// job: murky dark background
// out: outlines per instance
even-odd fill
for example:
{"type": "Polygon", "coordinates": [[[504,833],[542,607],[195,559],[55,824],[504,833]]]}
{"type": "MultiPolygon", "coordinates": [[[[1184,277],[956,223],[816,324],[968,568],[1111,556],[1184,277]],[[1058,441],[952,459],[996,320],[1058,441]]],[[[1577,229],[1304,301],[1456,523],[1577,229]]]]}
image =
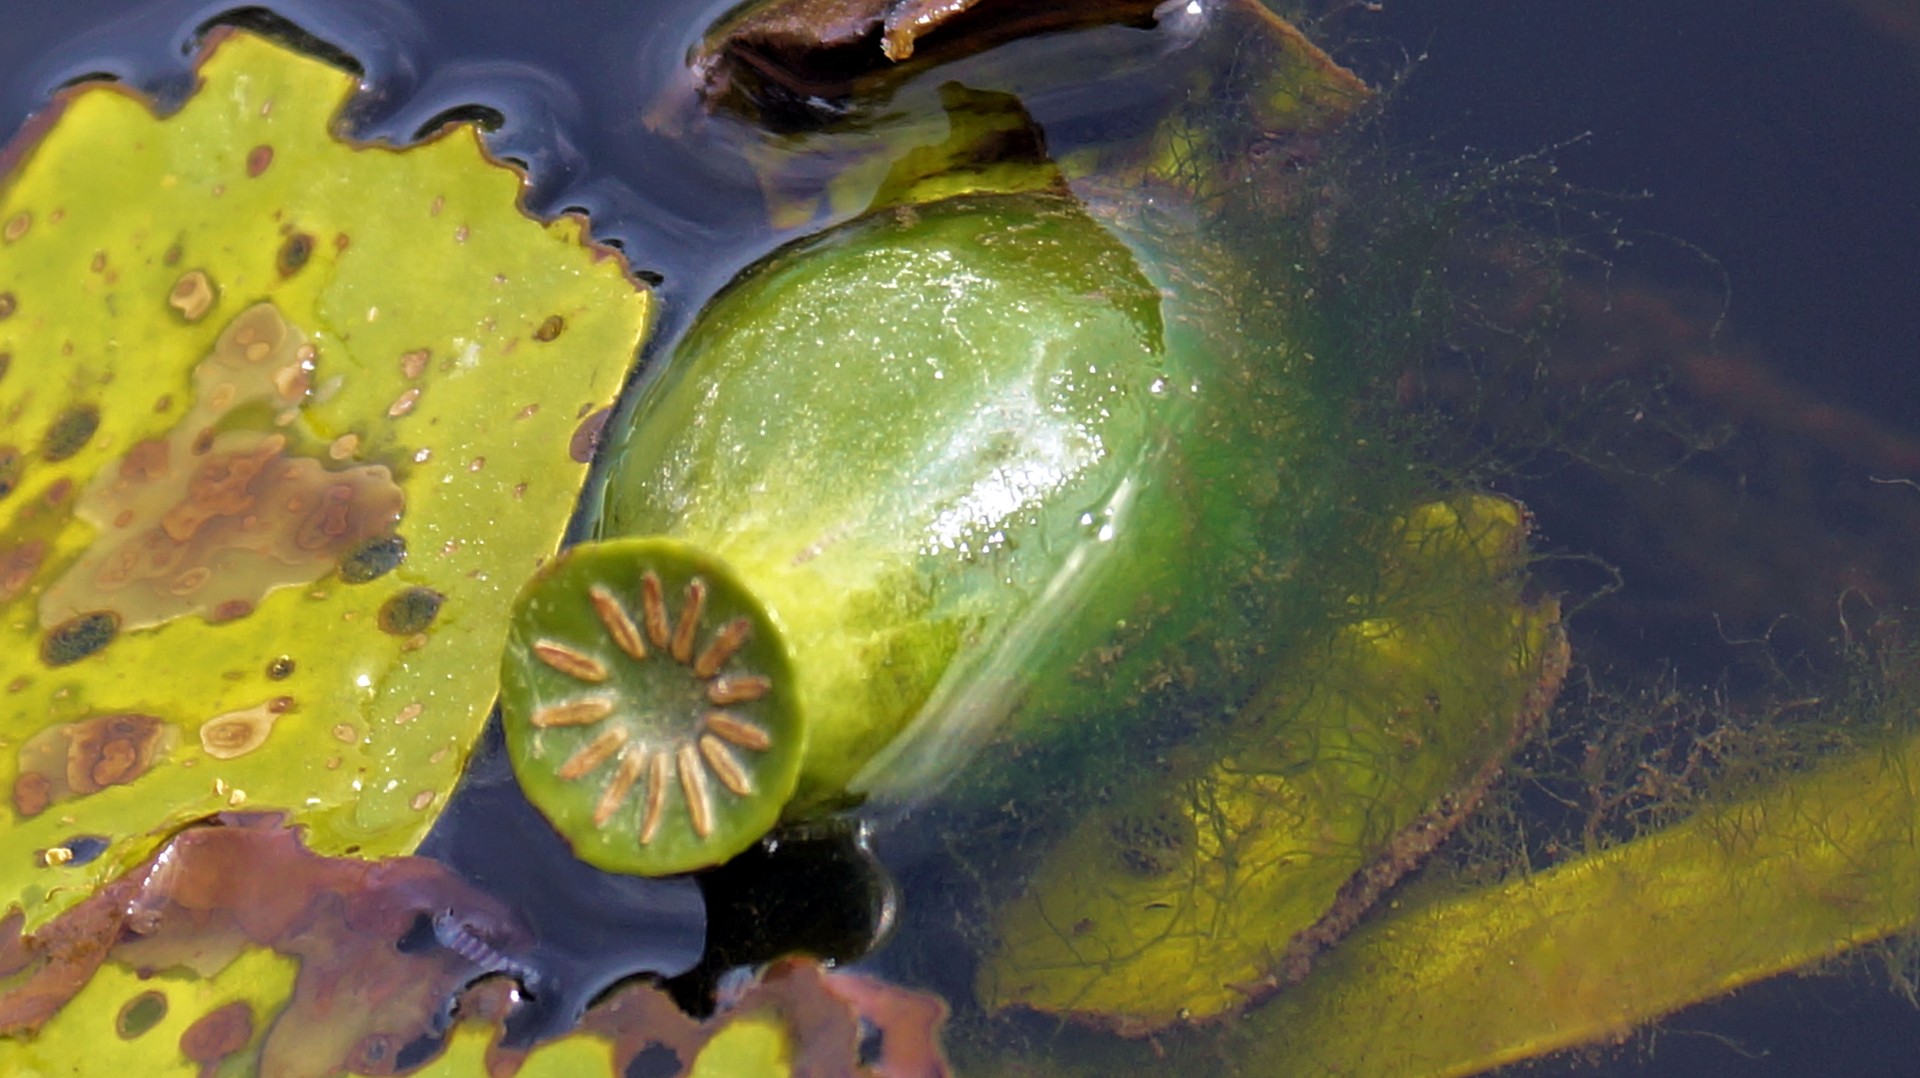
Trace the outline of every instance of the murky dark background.
{"type": "MultiPolygon", "coordinates": [[[[1553,144],[1561,178],[1581,189],[1635,197],[1606,201],[1633,249],[1622,259],[1634,287],[1686,297],[1687,309],[1725,315],[1714,339],[1810,400],[1850,409],[1855,420],[1898,440],[1920,435],[1920,2],[1909,0],[1477,0],[1448,4],[1386,0],[1380,13],[1349,12],[1334,25],[1347,57],[1376,79],[1412,67],[1389,118],[1390,131],[1435,161],[1509,159],[1553,144]]],[[[315,0],[268,5],[359,60],[370,89],[352,113],[355,135],[403,142],[450,112],[499,120],[490,145],[531,169],[530,209],[588,209],[599,237],[624,245],[637,268],[660,276],[667,339],[704,295],[773,244],[737,139],[722,123],[670,135],[646,118],[691,93],[679,61],[726,0],[315,0]]],[[[1784,980],[1669,1019],[1658,1033],[1594,1061],[1538,1067],[1545,1073],[1676,1075],[1913,1074],[1920,1013],[1868,976],[1784,980]]],[[[1621,567],[1629,592],[1670,597],[1659,618],[1642,618],[1630,599],[1599,605],[1574,624],[1576,648],[1626,661],[1670,661],[1683,688],[1714,684],[1739,656],[1729,642],[1752,630],[1708,583],[1640,539],[1633,521],[1575,474],[1544,468],[1514,487],[1537,510],[1549,548],[1596,553],[1621,567]]],[[[192,30],[233,5],[179,0],[0,0],[0,133],[11,132],[61,83],[98,74],[123,79],[169,101],[185,93],[192,30]]],[[[1792,503],[1804,526],[1846,533],[1826,553],[1891,546],[1900,562],[1920,549],[1910,536],[1883,533],[1889,499],[1920,497],[1866,457],[1808,464],[1817,496],[1792,503]]],[[[1736,497],[1753,490],[1755,521],[1766,521],[1768,478],[1730,455],[1719,479],[1736,497]]],[[[1730,528],[1712,538],[1728,555],[1790,538],[1730,528]]],[[[1806,614],[1792,628],[1808,642],[1831,638],[1838,627],[1806,614]]],[[[1913,598],[1912,581],[1881,581],[1883,603],[1913,598]]],[[[1730,420],[1735,438],[1768,439],[1765,422],[1730,420]]],[[[1761,575],[1748,585],[1762,592],[1787,583],[1761,575]]]]}

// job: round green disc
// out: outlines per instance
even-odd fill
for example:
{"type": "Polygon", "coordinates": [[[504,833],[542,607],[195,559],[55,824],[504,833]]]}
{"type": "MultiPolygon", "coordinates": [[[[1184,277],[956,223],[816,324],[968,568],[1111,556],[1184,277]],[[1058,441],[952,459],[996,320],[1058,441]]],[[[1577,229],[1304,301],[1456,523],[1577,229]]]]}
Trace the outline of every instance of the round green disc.
{"type": "Polygon", "coordinates": [[[608,870],[647,875],[678,873],[718,864],[750,846],[776,823],[797,782],[806,736],[785,639],[767,613],[726,565],[677,540],[649,537],[584,544],[566,551],[531,579],[516,601],[502,672],[502,715],[511,762],[524,793],[571,843],[578,858],[608,870]]]}

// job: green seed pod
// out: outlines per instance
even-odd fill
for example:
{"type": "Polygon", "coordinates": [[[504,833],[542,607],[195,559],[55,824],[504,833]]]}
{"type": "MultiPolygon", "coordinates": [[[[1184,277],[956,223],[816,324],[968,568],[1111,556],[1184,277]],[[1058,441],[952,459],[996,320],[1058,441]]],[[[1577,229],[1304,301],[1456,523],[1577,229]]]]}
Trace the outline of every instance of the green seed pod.
{"type": "Polygon", "coordinates": [[[502,670],[502,717],[512,764],[523,789],[585,861],[610,870],[650,875],[682,872],[722,862],[749,846],[774,824],[795,789],[806,738],[783,634],[729,568],[679,542],[656,538],[583,545],[567,551],[529,581],[516,603],[502,670]]]}
{"type": "Polygon", "coordinates": [[[1282,481],[1276,460],[1308,458],[1285,369],[1250,372],[1211,293],[1153,279],[1127,245],[1060,190],[971,195],[877,212],[780,252],[748,271],[706,310],[635,412],[614,460],[601,534],[673,536],[726,561],[789,635],[799,700],[811,724],[796,811],[865,795],[915,796],[935,786],[1000,730],[1028,738],[1070,727],[1085,741],[1083,717],[1138,712],[1143,685],[1213,678],[1226,650],[1267,640],[1265,624],[1238,635],[1235,609],[1273,606],[1269,556],[1291,533],[1262,523],[1287,507],[1286,484],[1313,478],[1298,466],[1282,481]]]}

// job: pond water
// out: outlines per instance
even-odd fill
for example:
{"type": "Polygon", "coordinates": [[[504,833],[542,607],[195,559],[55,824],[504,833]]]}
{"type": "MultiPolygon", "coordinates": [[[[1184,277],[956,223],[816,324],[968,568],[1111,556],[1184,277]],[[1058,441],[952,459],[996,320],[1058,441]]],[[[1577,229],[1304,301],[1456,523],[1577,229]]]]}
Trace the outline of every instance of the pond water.
{"type": "MultiPolygon", "coordinates": [[[[1325,23],[1325,44],[1376,84],[1405,75],[1380,124],[1387,140],[1439,172],[1550,152],[1581,208],[1605,207],[1600,231],[1619,261],[1605,281],[1625,299],[1573,327],[1658,389],[1644,399],[1672,409],[1698,453],[1663,444],[1624,470],[1659,473],[1657,482],[1620,478],[1618,460],[1557,449],[1519,458],[1494,484],[1532,507],[1544,550],[1568,558],[1541,570],[1549,585],[1577,595],[1601,592],[1614,567],[1625,586],[1583,605],[1569,622],[1574,654],[1615,684],[1663,684],[1702,700],[1748,698],[1833,676],[1833,641],[1863,617],[1920,603],[1920,576],[1908,571],[1909,478],[1920,480],[1920,181],[1920,10],[1899,0],[1782,0],[1759,9],[1733,0],[1484,2],[1448,8],[1389,0],[1376,11],[1348,9],[1325,23]],[[1700,520],[1655,520],[1672,491],[1700,492],[1700,520]]],[[[349,109],[353,136],[404,144],[448,118],[483,118],[492,152],[527,167],[532,212],[586,211],[596,238],[620,246],[661,300],[648,356],[665,353],[702,303],[741,270],[803,229],[770,227],[750,151],[761,137],[738,121],[662,122],[695,106],[683,58],[731,4],[682,0],[559,0],[537,5],[487,0],[316,0],[259,7],[349,55],[364,70],[364,91],[349,109]]],[[[696,960],[702,929],[743,939],[736,957],[754,956],[754,919],[822,920],[818,907],[739,902],[728,923],[709,921],[692,884],[611,878],[576,865],[511,786],[494,731],[470,771],[467,786],[425,848],[522,910],[543,938],[545,969],[565,987],[521,1031],[553,1033],[595,992],[632,969],[682,971],[696,960]]],[[[1541,1064],[1548,1074],[1907,1074],[1920,1015],[1872,976],[1769,984],[1666,1020],[1660,1033],[1595,1058],[1541,1064]]],[[[195,31],[232,5],[204,0],[75,0],[15,5],[0,40],[0,132],[13,132],[62,85],[98,76],[119,79],[169,103],[184,97],[195,31]]],[[[893,877],[890,894],[853,842],[822,838],[838,857],[809,886],[863,911],[844,925],[791,929],[817,951],[853,950],[873,919],[899,918],[899,931],[867,968],[961,994],[971,981],[936,976],[969,937],[939,919],[964,916],[938,892],[960,871],[933,855],[911,819],[876,815],[876,856],[893,877]]],[[[1023,102],[1061,152],[1128,103],[1060,90],[1023,102]]],[[[742,868],[730,894],[776,894],[792,864],[742,868]]],[[[1601,384],[1611,368],[1598,361],[1570,376],[1601,384]]],[[[1626,429],[1649,418],[1630,409],[1610,418],[1626,429]]],[[[1028,1025],[1018,1035],[1043,1043],[1048,1030],[1028,1025]]]]}

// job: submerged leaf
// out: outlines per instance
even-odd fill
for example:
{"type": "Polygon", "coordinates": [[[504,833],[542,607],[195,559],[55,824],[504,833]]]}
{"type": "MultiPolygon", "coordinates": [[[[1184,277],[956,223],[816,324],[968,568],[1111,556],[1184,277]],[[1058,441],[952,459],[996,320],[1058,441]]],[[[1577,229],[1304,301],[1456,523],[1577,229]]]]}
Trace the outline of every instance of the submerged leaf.
{"type": "Polygon", "coordinates": [[[0,776],[16,817],[0,834],[0,907],[19,905],[30,930],[142,858],[171,826],[233,806],[277,808],[306,826],[317,851],[375,857],[411,850],[445,801],[497,690],[492,671],[514,591],[557,543],[586,470],[568,451],[581,418],[612,399],[630,368],[649,308],[617,257],[586,242],[581,220],[533,221],[517,205],[521,176],[489,159],[469,126],[403,150],[343,143],[330,130],[355,84],[351,75],[251,35],[224,33],[200,59],[200,90],[168,118],[118,86],[92,84],[69,92],[0,158],[13,169],[0,180],[0,776]],[[103,855],[61,857],[77,835],[105,836],[103,855]]]}
{"type": "Polygon", "coordinates": [[[1234,725],[1204,743],[1188,746],[1153,783],[1092,813],[1061,842],[1055,855],[996,918],[997,946],[978,976],[980,996],[990,1008],[1016,1005],[1071,1015],[1130,1034],[1229,1012],[1301,976],[1318,951],[1344,934],[1381,892],[1426,856],[1473,808],[1513,742],[1544,712],[1565,665],[1554,604],[1527,605],[1516,594],[1524,527],[1517,505],[1484,496],[1421,507],[1403,523],[1380,594],[1355,603],[1358,616],[1306,669],[1289,671],[1234,725]]]}
{"type": "Polygon", "coordinates": [[[1846,720],[1870,740],[1857,749],[1819,759],[1805,769],[1770,769],[1759,788],[1713,802],[1682,822],[1520,877],[1462,894],[1455,879],[1413,893],[1330,955],[1307,991],[1282,996],[1236,1031],[1247,1073],[1467,1075],[1579,1045],[1614,1043],[1650,1021],[1790,970],[1817,965],[1873,941],[1913,934],[1920,918],[1915,882],[1920,876],[1920,794],[1912,779],[1920,765],[1920,738],[1912,730],[1917,688],[1910,655],[1876,693],[1834,704],[1828,715],[1795,715],[1801,726],[1846,720]]]}

